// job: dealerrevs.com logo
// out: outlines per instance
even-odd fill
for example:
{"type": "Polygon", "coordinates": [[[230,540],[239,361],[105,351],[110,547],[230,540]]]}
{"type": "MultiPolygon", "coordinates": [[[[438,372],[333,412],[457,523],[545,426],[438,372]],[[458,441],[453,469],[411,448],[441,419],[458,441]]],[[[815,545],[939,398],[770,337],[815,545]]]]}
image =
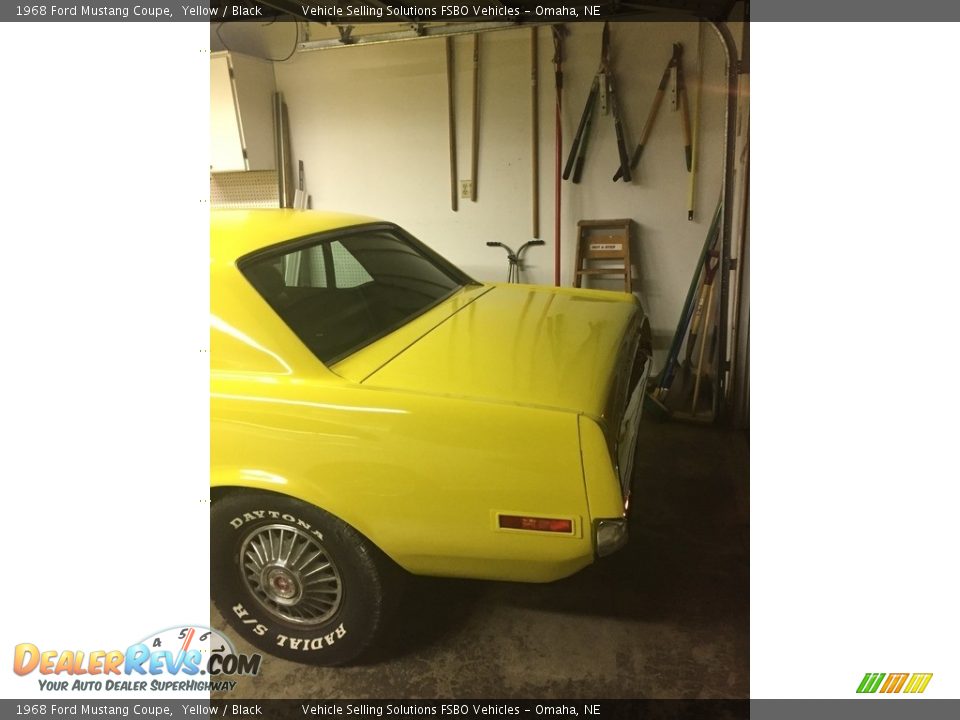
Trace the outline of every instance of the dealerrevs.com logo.
{"type": "Polygon", "coordinates": [[[874,693],[891,694],[901,693],[910,694],[919,694],[924,692],[933,676],[933,673],[866,673],[855,692],[862,694],[870,694],[874,693]]]}
{"type": "Polygon", "coordinates": [[[44,691],[231,691],[236,685],[236,681],[225,680],[223,676],[254,675],[259,673],[262,656],[257,653],[248,655],[236,652],[230,640],[215,630],[200,625],[188,625],[168,628],[152,634],[122,650],[70,650],[42,649],[32,643],[20,643],[14,647],[13,672],[23,677],[38,673],[39,688],[44,691]]]}

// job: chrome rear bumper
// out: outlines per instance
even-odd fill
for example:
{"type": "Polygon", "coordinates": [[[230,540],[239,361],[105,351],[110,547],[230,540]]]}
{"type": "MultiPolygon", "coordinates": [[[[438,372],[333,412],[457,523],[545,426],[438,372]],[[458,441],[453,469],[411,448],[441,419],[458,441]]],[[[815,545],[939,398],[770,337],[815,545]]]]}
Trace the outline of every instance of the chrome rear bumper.
{"type": "Polygon", "coordinates": [[[628,535],[627,518],[616,518],[614,519],[599,519],[594,522],[595,547],[597,557],[604,557],[613,553],[620,549],[627,543],[628,535]]]}

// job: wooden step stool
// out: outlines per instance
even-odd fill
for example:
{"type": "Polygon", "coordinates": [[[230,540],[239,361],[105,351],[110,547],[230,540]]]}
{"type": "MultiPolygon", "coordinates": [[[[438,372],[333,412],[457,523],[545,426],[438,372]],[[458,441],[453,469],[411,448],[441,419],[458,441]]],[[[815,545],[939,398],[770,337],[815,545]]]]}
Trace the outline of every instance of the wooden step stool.
{"type": "Polygon", "coordinates": [[[574,281],[574,287],[582,287],[583,277],[618,276],[623,278],[625,292],[632,292],[632,268],[630,257],[632,219],[615,219],[613,220],[582,220],[577,223],[578,233],[574,281]]]}

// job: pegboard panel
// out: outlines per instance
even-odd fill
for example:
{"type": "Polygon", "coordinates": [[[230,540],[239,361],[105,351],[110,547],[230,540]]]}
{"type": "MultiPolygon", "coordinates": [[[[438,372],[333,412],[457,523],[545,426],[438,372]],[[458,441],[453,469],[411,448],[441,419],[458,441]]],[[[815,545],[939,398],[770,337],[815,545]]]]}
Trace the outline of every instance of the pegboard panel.
{"type": "Polygon", "coordinates": [[[224,173],[212,173],[210,177],[210,207],[221,208],[274,208],[279,207],[278,177],[276,171],[255,171],[224,173]]]}

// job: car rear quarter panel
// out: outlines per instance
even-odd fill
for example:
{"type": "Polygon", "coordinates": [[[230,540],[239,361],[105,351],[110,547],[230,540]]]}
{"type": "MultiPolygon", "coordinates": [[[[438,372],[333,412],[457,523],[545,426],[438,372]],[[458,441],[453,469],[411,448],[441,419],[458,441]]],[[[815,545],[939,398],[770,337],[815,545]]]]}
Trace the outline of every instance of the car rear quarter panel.
{"type": "Polygon", "coordinates": [[[545,582],[571,574],[593,561],[593,545],[581,464],[578,419],[575,413],[359,387],[346,381],[304,380],[266,375],[250,377],[214,373],[211,403],[212,485],[258,488],[294,496],[330,512],[359,530],[406,570],[418,574],[545,582]],[[496,512],[567,518],[574,520],[574,532],[571,536],[496,528],[496,512]]]}

